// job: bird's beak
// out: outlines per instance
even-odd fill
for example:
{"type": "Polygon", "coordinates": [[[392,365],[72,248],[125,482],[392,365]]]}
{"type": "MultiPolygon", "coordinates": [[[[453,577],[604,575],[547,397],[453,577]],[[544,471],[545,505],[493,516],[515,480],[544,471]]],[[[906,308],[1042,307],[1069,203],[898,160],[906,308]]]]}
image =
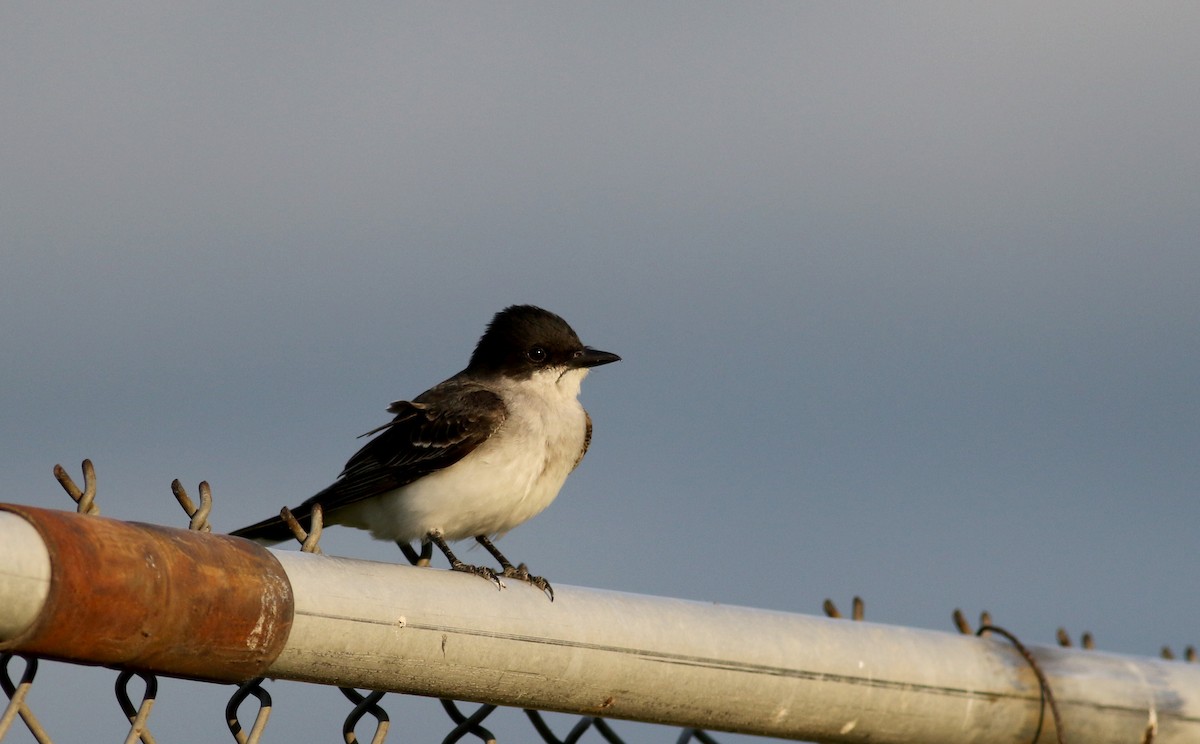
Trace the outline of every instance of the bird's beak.
{"type": "Polygon", "coordinates": [[[570,362],[570,366],[578,368],[589,368],[622,360],[618,355],[608,352],[585,347],[583,350],[575,352],[570,362]]]}

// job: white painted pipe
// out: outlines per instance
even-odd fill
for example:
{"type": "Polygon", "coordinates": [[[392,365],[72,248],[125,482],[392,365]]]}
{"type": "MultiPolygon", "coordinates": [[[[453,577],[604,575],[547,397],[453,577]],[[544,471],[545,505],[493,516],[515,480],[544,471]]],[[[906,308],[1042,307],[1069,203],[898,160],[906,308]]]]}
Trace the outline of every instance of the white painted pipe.
{"type": "MultiPolygon", "coordinates": [[[[1039,684],[1029,665],[1006,640],[560,586],[552,604],[541,591],[512,580],[503,592],[472,575],[287,552],[276,552],[295,589],[296,607],[291,635],[267,675],[318,682],[812,741],[941,744],[1032,741],[1041,709],[1039,684]]],[[[1200,665],[1053,647],[1033,647],[1034,655],[1049,679],[1071,744],[1137,744],[1151,725],[1157,726],[1155,744],[1200,742],[1200,665]]],[[[1041,742],[1054,742],[1052,716],[1046,708],[1041,742]]]]}

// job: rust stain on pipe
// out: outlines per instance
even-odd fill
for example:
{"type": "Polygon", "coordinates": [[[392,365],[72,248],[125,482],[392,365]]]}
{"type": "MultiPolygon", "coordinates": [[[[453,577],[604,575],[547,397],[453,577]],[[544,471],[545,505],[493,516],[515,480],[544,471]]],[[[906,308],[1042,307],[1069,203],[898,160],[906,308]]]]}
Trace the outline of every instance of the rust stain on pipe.
{"type": "Polygon", "coordinates": [[[293,623],[294,603],[291,585],[280,563],[267,549],[244,539],[19,505],[0,504],[0,510],[16,513],[34,526],[45,542],[51,559],[51,588],[40,616],[22,635],[0,644],[0,651],[220,682],[238,682],[262,675],[283,649],[293,623]]]}

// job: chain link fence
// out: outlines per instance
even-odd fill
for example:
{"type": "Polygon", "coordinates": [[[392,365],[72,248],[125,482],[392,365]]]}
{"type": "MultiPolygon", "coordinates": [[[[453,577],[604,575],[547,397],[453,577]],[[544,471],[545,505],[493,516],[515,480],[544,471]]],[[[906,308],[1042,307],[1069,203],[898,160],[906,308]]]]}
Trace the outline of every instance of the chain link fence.
{"type": "Polygon", "coordinates": [[[232,688],[190,681],[163,679],[151,674],[75,668],[59,663],[5,654],[0,656],[0,684],[10,701],[0,721],[0,741],[11,744],[78,741],[78,730],[87,728],[93,741],[203,741],[218,731],[210,719],[201,729],[190,720],[219,718],[224,698],[224,727],[229,738],[241,744],[263,741],[331,741],[339,737],[348,744],[360,742],[544,742],[551,744],[574,742],[697,742],[711,744],[763,739],[727,734],[719,739],[703,731],[538,711],[343,688],[332,697],[324,687],[256,680],[232,688]],[[62,694],[69,687],[51,676],[48,693],[39,696],[38,680],[56,671],[85,679],[89,700],[85,701],[62,694]],[[271,690],[290,699],[284,720],[272,720],[275,704],[271,690]],[[105,704],[101,683],[109,675],[116,698],[105,704]],[[172,709],[162,712],[160,703],[191,709],[186,715],[172,709]],[[79,719],[91,716],[98,719],[82,724],[79,719]],[[117,723],[121,717],[128,723],[123,730],[117,723]]]}

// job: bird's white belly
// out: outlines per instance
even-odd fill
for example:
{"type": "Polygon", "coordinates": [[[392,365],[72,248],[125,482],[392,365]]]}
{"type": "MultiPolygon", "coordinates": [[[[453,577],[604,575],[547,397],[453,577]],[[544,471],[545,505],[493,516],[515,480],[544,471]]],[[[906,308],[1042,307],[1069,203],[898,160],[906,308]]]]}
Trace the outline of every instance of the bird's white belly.
{"type": "Polygon", "coordinates": [[[344,509],[338,521],[343,524],[369,530],[376,539],[410,541],[419,539],[436,530],[450,542],[480,535],[498,536],[540,513],[554,500],[582,451],[586,427],[584,411],[572,395],[573,406],[555,409],[552,415],[540,415],[521,420],[510,419],[494,436],[454,465],[421,478],[407,486],[344,509]]]}

